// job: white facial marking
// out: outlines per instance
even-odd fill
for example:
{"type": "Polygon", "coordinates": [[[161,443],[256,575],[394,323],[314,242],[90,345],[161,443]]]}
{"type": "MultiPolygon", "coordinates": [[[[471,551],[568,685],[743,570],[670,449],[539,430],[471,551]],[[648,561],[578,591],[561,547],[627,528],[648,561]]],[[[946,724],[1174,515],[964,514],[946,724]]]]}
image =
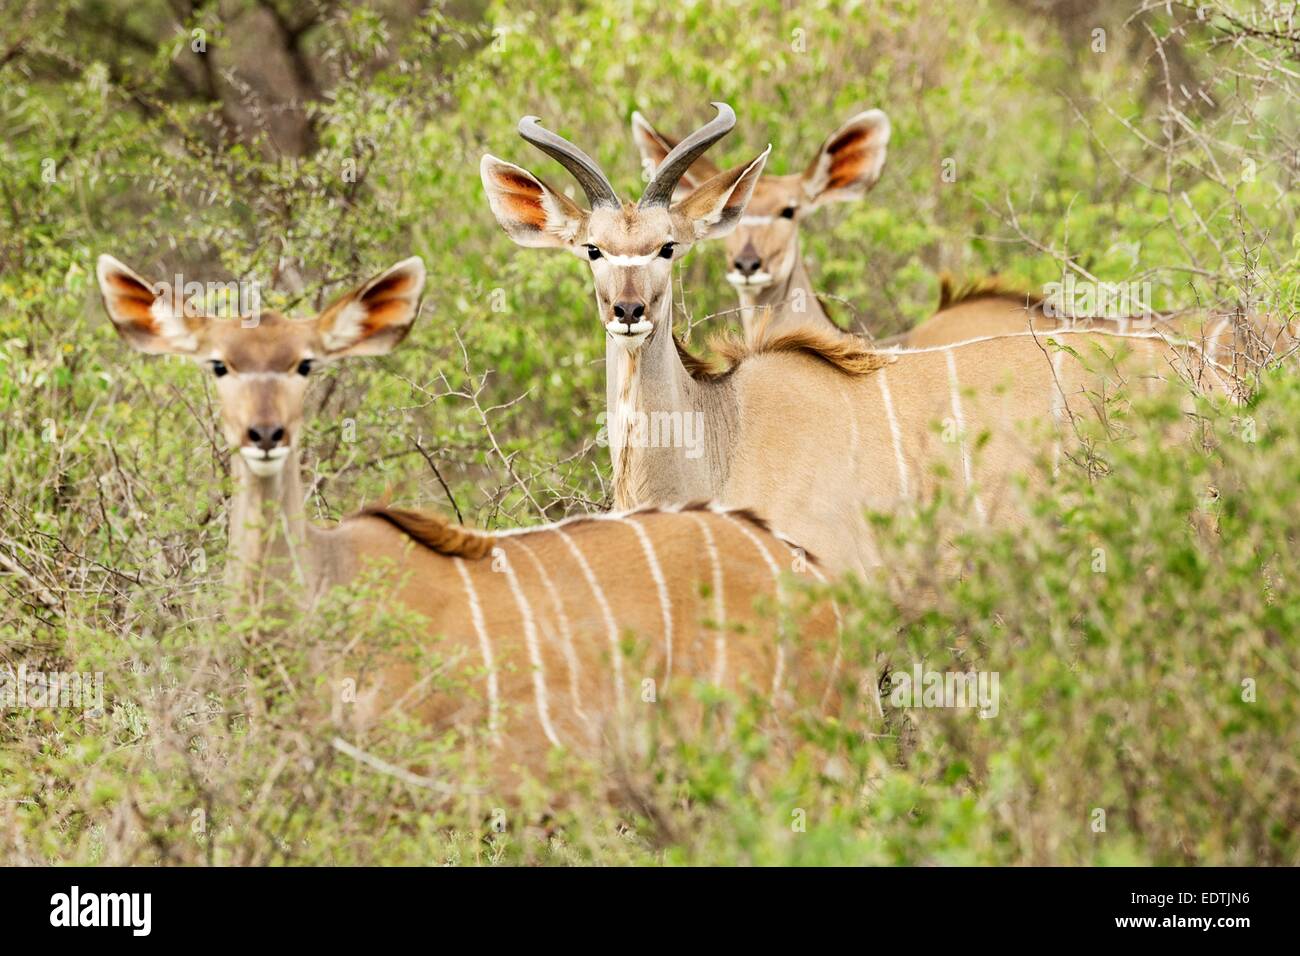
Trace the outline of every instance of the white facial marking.
{"type": "Polygon", "coordinates": [[[749,275],[745,275],[736,271],[731,271],[726,274],[726,281],[736,287],[761,288],[771,284],[773,280],[772,274],[765,272],[757,272],[749,275]]]}
{"type": "Polygon", "coordinates": [[[630,351],[639,347],[645,340],[653,328],[653,323],[648,320],[643,319],[629,326],[620,320],[613,320],[605,324],[606,330],[611,339],[630,351]]]}
{"type": "Polygon", "coordinates": [[[652,264],[656,259],[663,258],[658,251],[643,255],[621,255],[602,253],[602,258],[611,265],[622,267],[644,266],[652,264]]]}
{"type": "Polygon", "coordinates": [[[238,450],[252,473],[258,477],[271,477],[279,474],[289,453],[289,447],[281,445],[266,451],[255,446],[243,446],[238,450]]]}

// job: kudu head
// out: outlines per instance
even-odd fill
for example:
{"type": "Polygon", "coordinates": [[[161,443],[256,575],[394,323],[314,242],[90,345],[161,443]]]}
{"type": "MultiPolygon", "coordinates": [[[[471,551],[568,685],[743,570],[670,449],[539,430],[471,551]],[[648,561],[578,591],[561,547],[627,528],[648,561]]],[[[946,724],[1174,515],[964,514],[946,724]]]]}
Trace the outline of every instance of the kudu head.
{"type": "Polygon", "coordinates": [[[717,116],[669,151],[637,204],[620,201],[608,179],[592,159],[568,141],[543,128],[535,117],[525,117],[518,126],[522,137],[564,165],[583,188],[589,208],[584,208],[525,169],[487,154],[481,161],[481,176],[494,215],[508,234],[522,246],[563,248],[589,261],[593,274],[600,318],[610,339],[632,351],[655,334],[671,334],[671,283],[673,262],[699,240],[724,236],[737,225],[763,168],[768,149],[749,162],[710,177],[673,201],[681,178],[703,153],[734,126],[735,114],[727,105],[716,102],[717,116]]]}
{"type": "MultiPolygon", "coordinates": [[[[884,165],[891,126],[887,117],[880,109],[859,113],[832,133],[823,143],[803,173],[787,175],[762,175],[738,226],[726,239],[727,280],[740,291],[756,292],[768,286],[782,286],[789,277],[799,258],[798,225],[815,209],[829,202],[859,199],[877,183],[884,165]]],[[[633,113],[632,132],[646,168],[657,169],[677,147],[675,139],[657,132],[639,113],[633,113]]],[[[717,175],[717,168],[706,158],[697,158],[680,178],[680,188],[691,189],[717,175]]]]}
{"type": "Polygon", "coordinates": [[[399,263],[341,297],[313,319],[292,320],[264,308],[255,315],[223,319],[203,313],[165,283],[150,283],[110,255],[101,255],[97,265],[98,280],[108,315],[119,334],[135,348],[146,353],[185,355],[207,368],[215,376],[223,434],[254,476],[266,478],[278,475],[300,436],[308,376],[322,365],[349,356],[384,354],[404,339],[417,314],[425,277],[423,262],[415,256],[399,263]]]}

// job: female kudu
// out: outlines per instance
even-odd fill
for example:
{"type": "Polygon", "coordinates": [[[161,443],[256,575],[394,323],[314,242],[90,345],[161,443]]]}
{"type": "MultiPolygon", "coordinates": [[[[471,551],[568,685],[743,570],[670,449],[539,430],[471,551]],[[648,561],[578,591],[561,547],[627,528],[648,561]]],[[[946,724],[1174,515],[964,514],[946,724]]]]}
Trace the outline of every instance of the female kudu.
{"type": "Polygon", "coordinates": [[[596,755],[630,718],[657,702],[691,697],[669,689],[696,680],[738,692],[751,687],[787,707],[808,691],[825,700],[835,666],[828,645],[838,639],[837,610],[823,601],[809,608],[796,642],[793,619],[762,613],[755,603],[792,609],[801,598],[786,581],[791,572],[820,580],[815,559],[798,551],[749,512],[700,506],[580,518],[544,527],[494,534],[471,531],[414,511],[371,508],[324,529],[306,521],[298,457],[307,383],[317,367],[346,357],[384,354],[403,340],[416,318],[426,271],[418,257],[400,262],[336,301],[315,318],[295,321],[270,310],[242,320],[223,320],[194,312],[111,257],[101,256],[97,271],[106,309],[117,331],[141,352],[188,356],[215,376],[223,434],[232,449],[236,484],[229,531],[232,577],[241,594],[255,602],[310,604],[329,587],[352,581],[370,565],[392,581],[392,598],[423,618],[424,643],[444,658],[463,661],[469,693],[428,692],[429,677],[409,662],[387,664],[358,694],[357,722],[403,709],[436,726],[484,734],[498,746],[499,765],[541,769],[552,746],[596,755]]]}

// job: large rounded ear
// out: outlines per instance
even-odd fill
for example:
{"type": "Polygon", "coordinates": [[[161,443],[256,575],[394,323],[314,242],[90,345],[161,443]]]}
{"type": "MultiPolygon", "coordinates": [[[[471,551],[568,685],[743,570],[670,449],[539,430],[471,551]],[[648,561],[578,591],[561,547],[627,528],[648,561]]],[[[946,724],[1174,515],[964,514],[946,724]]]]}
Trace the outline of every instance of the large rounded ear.
{"type": "Polygon", "coordinates": [[[738,223],[760,177],[771,149],[771,144],[752,161],[717,175],[689,194],[685,199],[673,204],[672,212],[683,216],[691,221],[696,239],[718,238],[730,233],[738,223]]]}
{"type": "Polygon", "coordinates": [[[828,137],[802,176],[804,192],[814,206],[827,202],[859,199],[879,180],[886,158],[887,146],[890,136],[890,124],[886,114],[874,109],[856,115],[828,137]]]}
{"type": "Polygon", "coordinates": [[[182,290],[173,290],[164,283],[151,284],[111,255],[101,255],[97,261],[97,277],[106,310],[115,328],[126,341],[138,350],[152,354],[192,354],[198,346],[198,334],[205,319],[201,316],[187,315],[181,296],[182,290]]]}
{"type": "MultiPolygon", "coordinates": [[[[678,144],[679,139],[657,132],[639,112],[634,111],[631,120],[633,137],[642,158],[643,168],[651,177],[671,150],[678,144]]],[[[684,173],[674,193],[674,199],[681,199],[686,194],[719,174],[721,170],[705,156],[701,156],[684,173]]]]}
{"type": "Polygon", "coordinates": [[[572,247],[583,229],[587,214],[571,200],[522,168],[489,155],[484,155],[480,165],[481,176],[490,206],[499,223],[516,243],[528,247],[572,247]]]}
{"type": "Polygon", "coordinates": [[[331,358],[385,354],[404,339],[417,317],[426,274],[422,260],[418,257],[411,257],[396,264],[335,301],[316,320],[327,356],[331,358]]]}

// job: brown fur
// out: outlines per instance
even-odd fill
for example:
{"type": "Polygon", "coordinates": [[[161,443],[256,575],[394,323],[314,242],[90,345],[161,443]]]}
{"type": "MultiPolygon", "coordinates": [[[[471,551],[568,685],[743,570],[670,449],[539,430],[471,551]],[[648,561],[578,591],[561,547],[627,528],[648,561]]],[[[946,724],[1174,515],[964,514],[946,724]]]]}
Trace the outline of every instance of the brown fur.
{"type": "Polygon", "coordinates": [[[354,517],[370,516],[386,521],[416,542],[439,554],[476,560],[490,553],[492,545],[492,536],[469,529],[453,525],[439,515],[407,509],[382,507],[369,507],[361,510],[354,517]]]}
{"type": "MultiPolygon", "coordinates": [[[[826,145],[825,152],[831,156],[828,189],[838,189],[848,187],[862,175],[862,169],[872,160],[869,151],[871,144],[870,138],[862,129],[852,129],[826,145]]],[[[809,170],[816,168],[817,159],[815,158],[809,170]]]]}
{"type": "Polygon", "coordinates": [[[864,375],[890,364],[893,360],[890,355],[873,349],[864,339],[815,326],[794,326],[779,330],[771,335],[760,333],[753,342],[734,335],[715,338],[711,344],[714,350],[729,363],[728,372],[750,357],[763,354],[786,353],[800,353],[822,360],[839,371],[854,376],[864,375]]]}
{"type": "Polygon", "coordinates": [[[686,345],[674,335],[674,342],[678,356],[683,366],[693,379],[699,380],[710,379],[716,379],[730,372],[732,369],[723,369],[715,362],[703,357],[691,353],[686,345]]]}
{"type": "MultiPolygon", "coordinates": [[[[348,518],[372,517],[385,521],[419,544],[440,555],[477,560],[489,555],[496,540],[492,534],[453,525],[445,518],[434,513],[383,506],[371,506],[362,509],[348,518]]],[[[749,524],[762,533],[779,537],[766,520],[748,508],[726,509],[726,513],[749,524]]],[[[702,500],[689,503],[676,510],[680,512],[708,512],[714,510],[713,502],[702,500]]],[[[667,509],[649,505],[630,513],[637,515],[672,513],[667,509]]],[[[564,521],[564,526],[570,529],[584,522],[582,516],[564,521]]],[[[805,552],[805,556],[810,563],[819,564],[816,556],[805,552]]]]}
{"type": "Polygon", "coordinates": [[[730,516],[743,520],[763,533],[776,535],[767,520],[748,508],[718,508],[716,503],[708,499],[694,500],[675,508],[666,508],[654,505],[646,505],[627,512],[627,516],[700,512],[724,513],[730,516]]]}
{"type": "MultiPolygon", "coordinates": [[[[518,534],[490,534],[463,528],[431,513],[374,506],[328,529],[306,521],[295,424],[303,417],[306,376],[292,372],[293,360],[318,356],[317,321],[297,322],[269,312],[257,327],[204,321],[193,344],[173,329],[156,342],[136,319],[139,310],[117,306],[120,292],[135,296],[144,283],[122,281],[126,268],[105,256],[97,267],[114,326],[145,350],[217,357],[231,366],[217,382],[224,421],[243,428],[266,421],[285,425],[290,439],[278,471],[259,471],[241,450],[234,455],[236,490],[231,503],[229,567],[242,601],[278,620],[280,607],[299,602],[310,610],[319,596],[379,563],[395,570],[387,596],[358,598],[386,608],[391,600],[423,619],[411,633],[392,633],[392,645],[357,637],[312,663],[355,680],[357,695],[345,704],[330,694],[331,721],[363,733],[371,721],[399,713],[424,720],[433,733],[456,729],[465,740],[485,733],[491,747],[488,767],[457,767],[469,787],[491,778],[508,794],[524,772],[544,776],[556,745],[584,757],[647,764],[638,728],[658,716],[642,693],[648,679],[655,688],[654,704],[673,702],[673,727],[718,734],[717,709],[690,692],[695,682],[707,682],[735,695],[763,694],[778,715],[799,715],[806,706],[835,713],[840,675],[839,612],[832,601],[800,595],[797,574],[814,587],[826,577],[752,513],[691,505],[687,515],[653,508],[634,516],[580,518],[518,534]],[[277,419],[257,411],[270,400],[250,386],[280,379],[277,419]],[[798,629],[773,604],[797,614],[798,629]]],[[[355,300],[393,318],[392,298],[406,290],[404,325],[414,320],[424,267],[410,259],[357,291],[355,300]]],[[[345,327],[368,327],[367,316],[336,312],[345,327]]],[[[345,355],[374,341],[343,341],[332,354],[345,355]]]]}
{"type": "Polygon", "coordinates": [[[1034,293],[1016,287],[994,275],[958,284],[954,277],[945,273],[940,278],[940,301],[936,311],[940,312],[966,302],[989,299],[1008,299],[1028,308],[1035,308],[1042,305],[1043,297],[1034,293]]]}

